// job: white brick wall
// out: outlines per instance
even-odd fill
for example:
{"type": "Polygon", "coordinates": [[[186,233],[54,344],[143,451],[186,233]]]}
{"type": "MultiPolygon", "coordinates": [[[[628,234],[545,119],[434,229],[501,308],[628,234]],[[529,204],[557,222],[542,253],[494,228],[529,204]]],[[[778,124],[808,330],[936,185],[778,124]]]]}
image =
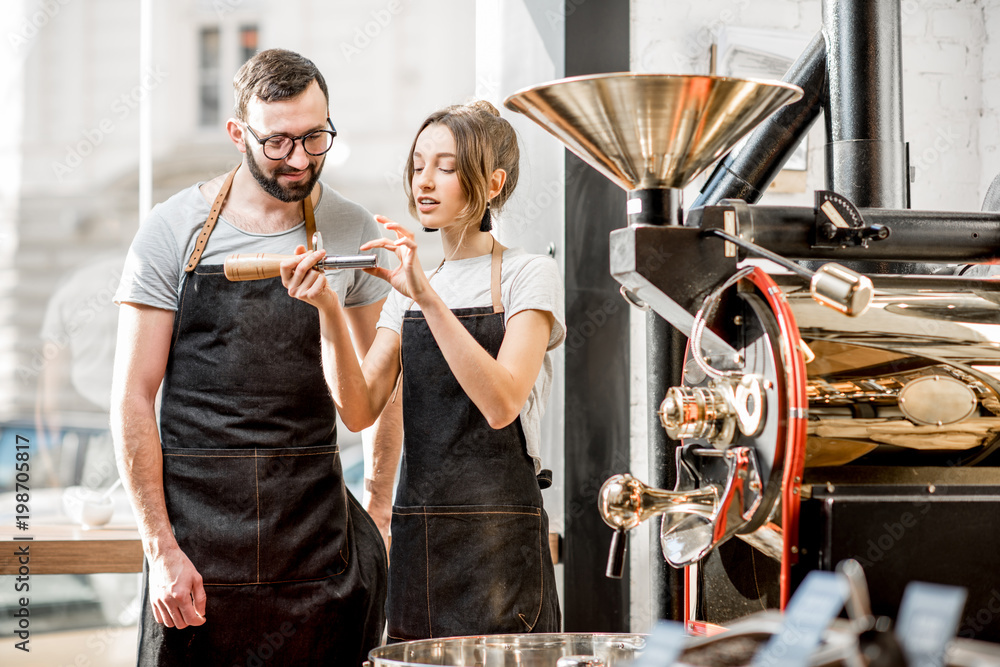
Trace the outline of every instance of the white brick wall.
{"type": "MultiPolygon", "coordinates": [[[[912,161],[918,168],[920,180],[912,184],[912,208],[935,210],[978,210],[990,180],[1000,169],[995,143],[1000,133],[996,118],[1000,111],[1000,37],[1000,0],[902,0],[904,139],[909,142],[912,161]]],[[[632,0],[632,68],[639,72],[708,73],[709,48],[720,29],[737,26],[814,33],[822,28],[822,0],[702,0],[696,3],[663,2],[659,0],[632,0]]],[[[823,187],[823,146],[825,138],[820,121],[810,135],[810,170],[806,193],[799,195],[765,195],[765,203],[809,204],[814,190],[823,187]]]]}
{"type": "Polygon", "coordinates": [[[1000,171],[1000,153],[997,149],[1000,138],[1000,3],[996,0],[987,0],[984,4],[981,20],[984,37],[982,48],[982,101],[979,142],[980,150],[980,172],[978,182],[980,192],[984,194],[993,177],[1000,171]]]}

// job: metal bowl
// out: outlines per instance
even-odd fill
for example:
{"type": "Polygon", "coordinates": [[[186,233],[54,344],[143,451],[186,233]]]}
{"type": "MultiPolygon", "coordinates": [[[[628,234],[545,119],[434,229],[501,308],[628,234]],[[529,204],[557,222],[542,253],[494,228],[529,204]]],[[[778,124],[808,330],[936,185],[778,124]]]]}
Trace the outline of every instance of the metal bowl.
{"type": "MultiPolygon", "coordinates": [[[[404,642],[377,648],[369,653],[369,667],[424,667],[428,665],[445,665],[455,667],[576,667],[602,664],[609,667],[631,663],[646,649],[648,634],[555,634],[490,635],[433,639],[404,642]]],[[[695,667],[749,664],[753,656],[781,627],[782,615],[777,612],[762,612],[733,623],[727,631],[710,637],[687,637],[679,660],[674,664],[695,667]]],[[[817,666],[848,664],[857,651],[856,637],[841,623],[829,630],[810,660],[810,665],[817,666]]]]}
{"type": "Polygon", "coordinates": [[[536,634],[490,635],[420,640],[389,645],[373,649],[368,656],[372,667],[422,667],[428,665],[440,665],[478,667],[555,667],[561,658],[571,656],[596,656],[607,667],[627,664],[639,656],[646,644],[646,636],[639,634],[577,634],[542,633],[536,634]]]}

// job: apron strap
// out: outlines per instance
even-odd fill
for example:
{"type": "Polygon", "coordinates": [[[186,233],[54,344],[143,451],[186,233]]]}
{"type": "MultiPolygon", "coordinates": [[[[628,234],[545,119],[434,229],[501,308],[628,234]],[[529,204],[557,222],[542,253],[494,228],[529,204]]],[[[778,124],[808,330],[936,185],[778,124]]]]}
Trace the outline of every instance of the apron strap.
{"type": "Polygon", "coordinates": [[[305,222],[305,226],[307,242],[306,246],[308,251],[314,250],[314,238],[316,231],[316,226],[314,214],[314,204],[311,192],[303,202],[303,214],[305,222]]]}
{"type": "Polygon", "coordinates": [[[491,293],[493,309],[494,313],[504,313],[504,308],[501,301],[501,292],[500,288],[501,282],[502,256],[502,246],[494,239],[493,243],[491,265],[491,293]]]}
{"type": "Polygon", "coordinates": [[[236,166],[227,176],[222,186],[213,203],[210,213],[203,226],[199,235],[194,249],[184,270],[188,273],[192,272],[199,262],[203,252],[207,244],[209,237],[215,226],[239,165],[236,166]]]}
{"type": "MultiPolygon", "coordinates": [[[[505,312],[501,300],[501,292],[500,288],[501,282],[502,258],[503,249],[494,237],[491,252],[491,296],[493,311],[495,314],[505,312]]],[[[443,266],[445,262],[443,258],[439,265],[428,277],[429,282],[443,266]]],[[[411,298],[405,310],[409,310],[414,303],[414,299],[411,298]]]]}
{"type": "MultiPolygon", "coordinates": [[[[190,256],[184,271],[189,274],[196,268],[207,245],[208,240],[216,224],[222,208],[230,190],[235,175],[240,165],[236,166],[227,176],[214,201],[209,214],[199,234],[195,247],[190,256]]],[[[307,250],[313,250],[313,240],[316,230],[313,201],[311,193],[303,202],[303,211],[307,240],[307,250]]]]}
{"type": "MultiPolygon", "coordinates": [[[[503,313],[504,309],[500,297],[501,292],[500,288],[502,263],[502,248],[494,237],[491,253],[491,293],[492,305],[494,313],[503,313]]],[[[399,345],[399,362],[400,370],[394,390],[390,398],[390,402],[394,403],[398,391],[401,385],[402,371],[402,346],[399,345]]],[[[428,277],[429,281],[443,267],[445,260],[443,259],[437,268],[428,277]]],[[[404,310],[409,310],[415,301],[411,299],[404,310]]]]}

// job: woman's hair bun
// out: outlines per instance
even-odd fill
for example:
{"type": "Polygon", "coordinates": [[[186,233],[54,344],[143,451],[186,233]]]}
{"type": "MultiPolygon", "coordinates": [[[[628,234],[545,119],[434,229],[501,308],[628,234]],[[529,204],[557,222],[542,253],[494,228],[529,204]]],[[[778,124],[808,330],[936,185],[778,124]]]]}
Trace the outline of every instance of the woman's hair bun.
{"type": "Polygon", "coordinates": [[[486,100],[479,99],[470,102],[465,105],[470,108],[486,112],[498,117],[500,116],[500,112],[493,104],[486,100]]]}

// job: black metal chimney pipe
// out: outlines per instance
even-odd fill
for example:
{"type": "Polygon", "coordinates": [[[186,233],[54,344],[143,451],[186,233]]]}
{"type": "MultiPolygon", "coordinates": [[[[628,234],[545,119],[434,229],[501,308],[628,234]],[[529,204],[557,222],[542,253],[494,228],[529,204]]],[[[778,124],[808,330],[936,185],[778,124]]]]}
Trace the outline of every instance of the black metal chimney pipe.
{"type": "Polygon", "coordinates": [[[824,0],[824,33],[826,41],[829,97],[825,110],[828,142],[826,149],[826,187],[846,197],[859,207],[903,209],[909,207],[909,192],[906,144],[903,139],[902,67],[901,60],[901,9],[899,0],[824,0]]]}
{"type": "Polygon", "coordinates": [[[715,204],[724,199],[741,199],[751,204],[756,203],[809,131],[822,110],[827,96],[827,69],[825,40],[822,31],[816,34],[808,46],[785,74],[784,81],[798,86],[804,90],[803,98],[795,103],[782,107],[755,129],[741,149],[724,157],[715,168],[691,208],[715,204]]]}

